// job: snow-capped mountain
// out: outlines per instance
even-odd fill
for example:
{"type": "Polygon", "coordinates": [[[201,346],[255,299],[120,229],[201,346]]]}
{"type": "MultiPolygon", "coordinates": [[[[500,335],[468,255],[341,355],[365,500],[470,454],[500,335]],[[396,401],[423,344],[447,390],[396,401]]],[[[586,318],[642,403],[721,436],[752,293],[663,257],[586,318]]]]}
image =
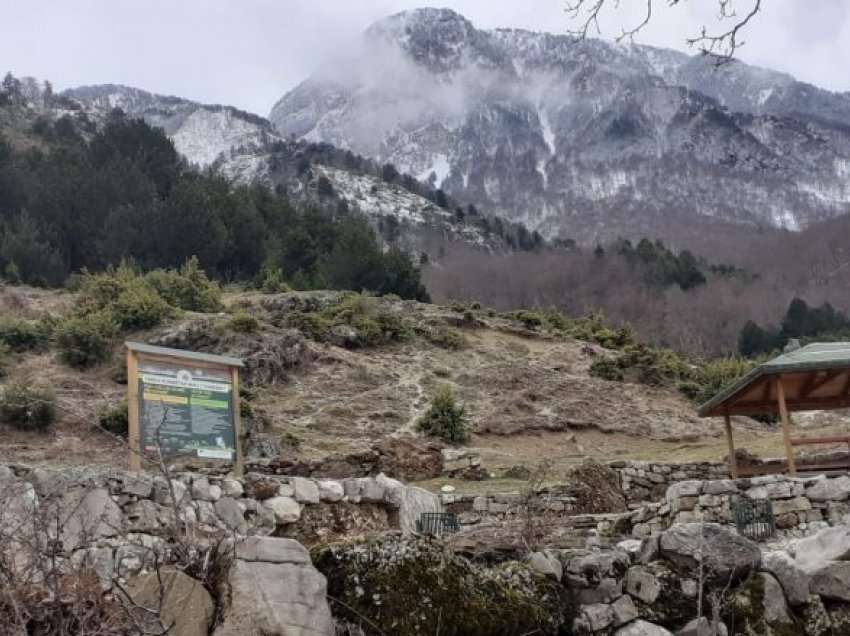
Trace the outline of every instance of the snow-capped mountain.
{"type": "Polygon", "coordinates": [[[512,29],[481,30],[449,9],[422,9],[396,14],[368,28],[358,52],[349,54],[345,66],[322,69],[280,99],[269,117],[281,135],[326,142],[393,164],[487,210],[522,222],[546,235],[590,241],[612,238],[649,236],[673,238],[706,223],[799,229],[813,222],[850,211],[850,94],[835,94],[794,80],[787,75],[735,62],[717,69],[707,59],[647,46],[626,46],[512,29]]]}
{"type": "MultiPolygon", "coordinates": [[[[342,154],[326,144],[287,140],[277,134],[267,119],[227,106],[202,104],[178,97],[160,95],[131,87],[115,85],[97,85],[70,89],[62,93],[63,103],[83,112],[93,122],[103,123],[115,108],[130,116],[143,118],[151,125],[163,129],[180,153],[194,166],[213,169],[237,184],[261,183],[285,192],[290,200],[333,210],[341,207],[351,212],[363,214],[384,237],[414,253],[437,254],[450,242],[459,242],[486,250],[504,250],[508,248],[504,240],[476,219],[459,219],[455,212],[441,207],[418,192],[378,177],[379,167],[354,157],[354,166],[339,166],[342,154]],[[322,193],[319,182],[323,177],[329,184],[322,193]]],[[[40,94],[33,89],[32,104],[41,104],[40,94]]],[[[33,79],[26,85],[39,86],[33,79]]]]}
{"type": "Polygon", "coordinates": [[[162,128],[172,140],[177,150],[191,163],[201,167],[207,167],[223,154],[229,154],[231,150],[239,149],[243,155],[259,152],[271,141],[280,138],[274,133],[267,119],[228,106],[200,104],[183,98],[155,94],[139,89],[125,86],[109,84],[74,88],[63,92],[63,96],[71,98],[81,103],[89,114],[96,120],[116,108],[120,109],[128,115],[145,119],[150,125],[162,128]]]}

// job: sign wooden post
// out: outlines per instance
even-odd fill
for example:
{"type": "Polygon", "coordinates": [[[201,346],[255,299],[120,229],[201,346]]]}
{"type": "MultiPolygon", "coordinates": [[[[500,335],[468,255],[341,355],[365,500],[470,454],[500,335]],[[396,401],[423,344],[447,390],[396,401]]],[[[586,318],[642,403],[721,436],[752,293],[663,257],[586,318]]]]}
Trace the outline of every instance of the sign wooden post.
{"type": "Polygon", "coordinates": [[[737,463],[737,459],[735,454],[735,450],[730,416],[727,412],[724,416],[725,430],[729,456],[729,466],[731,477],[736,480],[738,476],[737,463]]]}
{"type": "Polygon", "coordinates": [[[781,374],[776,380],[778,404],[782,427],[783,437],[786,453],[788,473],[792,476],[796,475],[796,465],[794,449],[791,442],[790,431],[790,419],[786,402],[786,397],[781,374]]]}
{"type": "Polygon", "coordinates": [[[168,459],[181,458],[231,462],[236,475],[241,475],[243,468],[239,390],[239,370],[244,364],[235,358],[127,342],[128,420],[129,466],[131,470],[142,470],[143,458],[158,458],[160,453],[168,459]]]}

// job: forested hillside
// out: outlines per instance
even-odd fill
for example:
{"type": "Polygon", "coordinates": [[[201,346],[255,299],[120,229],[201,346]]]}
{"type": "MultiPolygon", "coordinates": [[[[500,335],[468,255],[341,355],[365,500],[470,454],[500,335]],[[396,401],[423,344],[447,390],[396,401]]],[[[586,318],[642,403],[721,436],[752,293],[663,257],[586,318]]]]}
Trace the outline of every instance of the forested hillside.
{"type": "Polygon", "coordinates": [[[396,248],[384,251],[369,225],[355,215],[290,204],[287,199],[262,186],[236,186],[212,171],[201,173],[189,168],[162,131],[116,112],[98,133],[83,128],[79,119],[40,120],[28,130],[28,145],[0,140],[0,269],[7,280],[39,285],[60,285],[81,269],[99,270],[129,257],[144,269],[179,265],[194,255],[206,271],[220,279],[250,281],[286,280],[300,288],[363,289],[421,299],[427,295],[419,280],[419,272],[409,256],[396,248]]]}

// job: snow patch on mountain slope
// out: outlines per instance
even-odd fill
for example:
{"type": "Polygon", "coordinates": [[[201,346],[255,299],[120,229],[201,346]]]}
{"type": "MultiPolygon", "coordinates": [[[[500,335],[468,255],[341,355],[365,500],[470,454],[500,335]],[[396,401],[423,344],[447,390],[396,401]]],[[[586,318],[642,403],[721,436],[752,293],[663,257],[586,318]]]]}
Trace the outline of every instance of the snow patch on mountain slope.
{"type": "Polygon", "coordinates": [[[393,184],[389,184],[370,176],[357,174],[326,166],[317,166],[318,171],[329,179],[338,195],[350,205],[354,205],[367,215],[375,217],[391,215],[401,220],[424,225],[433,216],[450,218],[451,214],[435,205],[430,201],[393,184]]]}
{"type": "Polygon", "coordinates": [[[204,167],[209,166],[222,154],[238,147],[260,147],[268,136],[254,124],[235,116],[228,110],[213,112],[200,108],[186,117],[180,126],[171,136],[177,150],[191,162],[204,167]]]}

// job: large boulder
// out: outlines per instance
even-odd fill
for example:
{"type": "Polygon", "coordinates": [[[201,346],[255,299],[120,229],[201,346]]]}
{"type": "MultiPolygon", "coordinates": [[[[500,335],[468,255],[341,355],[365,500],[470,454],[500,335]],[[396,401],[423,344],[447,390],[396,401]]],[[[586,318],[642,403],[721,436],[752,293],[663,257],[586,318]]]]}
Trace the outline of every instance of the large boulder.
{"type": "Polygon", "coordinates": [[[816,480],[806,489],[805,494],[808,499],[819,502],[828,501],[842,501],[850,498],[850,476],[844,475],[839,477],[830,479],[820,479],[816,480]]]}
{"type": "Polygon", "coordinates": [[[614,636],[674,636],[670,631],[660,626],[648,622],[644,620],[636,620],[619,629],[614,632],[614,636]]]}
{"type": "Polygon", "coordinates": [[[50,509],[47,514],[52,527],[55,519],[59,526],[59,537],[66,551],[71,551],[86,547],[100,539],[122,534],[124,519],[121,509],[113,500],[106,488],[81,488],[68,489],[58,500],[49,502],[50,509]]]}
{"type": "Polygon", "coordinates": [[[226,586],[228,603],[224,609],[222,623],[214,630],[214,636],[237,636],[245,634],[262,634],[266,636],[334,636],[333,622],[327,602],[325,578],[313,567],[306,549],[292,539],[252,536],[238,543],[236,547],[236,557],[229,573],[226,586]]]}
{"type": "Polygon", "coordinates": [[[660,555],[683,574],[692,575],[702,561],[704,568],[704,576],[710,580],[742,579],[761,564],[761,550],[754,542],[725,527],[710,523],[688,523],[675,525],[662,533],[659,541],[660,555]]]}
{"type": "Polygon", "coordinates": [[[842,525],[823,529],[814,535],[802,539],[796,542],[790,549],[798,566],[807,572],[811,573],[819,569],[831,561],[841,561],[850,559],[850,526],[842,525]]]}
{"type": "Polygon", "coordinates": [[[837,601],[850,602],[850,561],[837,561],[826,564],[811,574],[811,588],[813,592],[826,599],[837,601]]]}
{"type": "Polygon", "coordinates": [[[799,606],[808,603],[810,594],[810,575],[799,566],[787,552],[777,551],[775,552],[768,552],[763,555],[762,569],[774,575],[781,585],[790,604],[794,606],[799,606]]]}
{"type": "Polygon", "coordinates": [[[710,621],[705,616],[692,620],[676,633],[676,636],[728,636],[728,629],[722,622],[718,622],[715,628],[710,621]]]}
{"type": "Polygon", "coordinates": [[[146,573],[133,580],[129,590],[133,603],[136,607],[155,611],[155,615],[141,609],[132,611],[137,623],[148,629],[145,633],[160,633],[160,629],[168,629],[169,636],[207,636],[215,611],[215,605],[210,594],[199,581],[172,567],[166,567],[157,572],[146,573]]]}
{"type": "Polygon", "coordinates": [[[442,512],[442,505],[439,496],[424,489],[405,485],[380,473],[374,480],[383,493],[383,499],[397,511],[397,521],[399,529],[404,533],[411,533],[416,532],[416,523],[422,513],[435,512],[442,512]]]}
{"type": "Polygon", "coordinates": [[[736,590],[730,601],[729,622],[727,626],[735,630],[734,633],[749,634],[756,636],[804,636],[801,628],[789,610],[780,584],[771,574],[764,572],[757,572],[746,584],[736,590]]]}

